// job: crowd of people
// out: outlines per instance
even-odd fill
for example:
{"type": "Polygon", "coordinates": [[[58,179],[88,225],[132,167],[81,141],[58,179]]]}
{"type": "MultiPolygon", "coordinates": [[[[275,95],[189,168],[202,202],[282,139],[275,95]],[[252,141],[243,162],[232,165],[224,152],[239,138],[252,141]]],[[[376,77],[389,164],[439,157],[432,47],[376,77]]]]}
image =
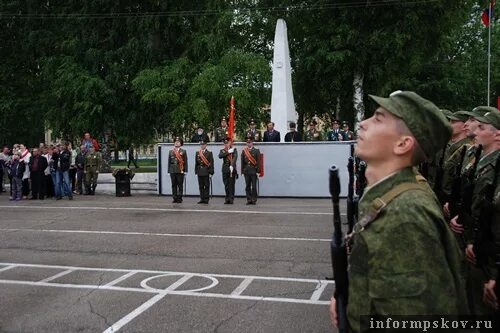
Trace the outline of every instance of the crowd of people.
{"type": "MultiPolygon", "coordinates": [[[[289,131],[285,134],[284,141],[289,142],[316,141],[350,141],[356,139],[354,132],[350,130],[349,125],[346,121],[333,120],[331,129],[325,132],[318,130],[318,124],[315,120],[311,120],[306,131],[302,132],[297,130],[297,125],[293,122],[289,122],[289,131]]],[[[248,123],[249,127],[245,133],[245,138],[252,137],[255,142],[281,142],[281,133],[275,129],[275,124],[271,121],[267,123],[266,129],[263,133],[257,129],[257,124],[254,119],[250,119],[248,123]]],[[[227,119],[223,117],[220,122],[220,127],[215,129],[213,137],[213,142],[222,142],[229,134],[229,127],[227,119]]],[[[191,143],[198,143],[201,141],[210,142],[210,137],[200,125],[191,139],[191,143]]]]}
{"type": "Polygon", "coordinates": [[[10,184],[9,195],[11,201],[30,200],[43,200],[47,198],[54,198],[59,200],[65,197],[72,201],[74,194],[79,194],[91,195],[95,194],[100,165],[102,160],[97,140],[91,138],[90,133],[85,133],[79,148],[73,149],[72,144],[68,142],[55,145],[42,144],[29,150],[24,144],[15,144],[11,147],[4,146],[0,155],[0,193],[6,192],[6,182],[10,184]]]}

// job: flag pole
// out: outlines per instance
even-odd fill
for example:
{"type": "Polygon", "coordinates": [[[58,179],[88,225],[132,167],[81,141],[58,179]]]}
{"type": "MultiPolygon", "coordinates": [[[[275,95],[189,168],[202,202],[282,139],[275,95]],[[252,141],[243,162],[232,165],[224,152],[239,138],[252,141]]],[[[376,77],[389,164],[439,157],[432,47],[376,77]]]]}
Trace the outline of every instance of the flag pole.
{"type": "Polygon", "coordinates": [[[488,65],[487,86],[487,105],[490,106],[490,96],[491,76],[491,27],[493,23],[492,16],[492,10],[493,10],[492,6],[492,2],[490,0],[489,5],[489,9],[488,14],[489,18],[488,31],[488,65]]]}

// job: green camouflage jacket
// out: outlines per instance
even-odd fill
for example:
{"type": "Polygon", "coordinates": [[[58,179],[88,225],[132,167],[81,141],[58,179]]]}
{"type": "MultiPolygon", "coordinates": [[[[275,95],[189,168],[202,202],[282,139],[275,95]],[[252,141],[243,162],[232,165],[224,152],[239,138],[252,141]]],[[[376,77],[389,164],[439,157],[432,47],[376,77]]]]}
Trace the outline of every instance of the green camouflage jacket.
{"type": "MultiPolygon", "coordinates": [[[[422,182],[422,189],[407,190],[392,200],[366,228],[353,236],[354,243],[349,260],[349,291],[348,314],[349,325],[354,332],[368,331],[366,327],[361,328],[361,315],[408,315],[431,314],[454,315],[460,313],[467,313],[467,303],[465,295],[465,286],[462,271],[463,260],[454,236],[446,225],[437,199],[426,183],[422,182]]],[[[361,218],[366,215],[374,200],[401,183],[417,183],[417,172],[410,167],[402,170],[367,189],[360,202],[359,211],[361,218]]]]}
{"type": "Polygon", "coordinates": [[[500,247],[500,229],[498,216],[500,208],[499,188],[496,184],[495,187],[492,206],[485,207],[484,199],[486,188],[493,183],[495,176],[495,168],[500,149],[481,158],[477,167],[471,212],[474,226],[473,229],[473,235],[474,247],[478,261],[481,261],[480,247],[484,248],[484,264],[481,265],[487,277],[492,279],[496,276],[495,259],[495,253],[500,247]],[[491,209],[492,212],[490,221],[482,221],[482,214],[485,209],[491,209]],[[483,237],[480,237],[483,243],[476,244],[478,237],[477,232],[483,233],[483,237]]]}
{"type": "MultiPolygon", "coordinates": [[[[469,147],[471,140],[470,138],[465,138],[461,140],[450,145],[447,149],[445,155],[443,166],[443,178],[442,189],[444,193],[448,196],[452,195],[451,194],[453,182],[455,178],[460,176],[460,171],[456,170],[462,161],[461,156],[461,151],[463,146],[469,147]]],[[[465,160],[465,154],[464,157],[465,160]]]]}

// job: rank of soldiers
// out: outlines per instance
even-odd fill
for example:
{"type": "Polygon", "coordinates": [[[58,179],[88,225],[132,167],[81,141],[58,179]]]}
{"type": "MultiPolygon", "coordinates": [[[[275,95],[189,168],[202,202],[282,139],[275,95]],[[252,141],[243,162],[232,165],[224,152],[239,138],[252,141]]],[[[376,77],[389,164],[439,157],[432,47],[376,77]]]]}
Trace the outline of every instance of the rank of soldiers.
{"type": "MultiPolygon", "coordinates": [[[[254,137],[249,135],[246,139],[246,147],[242,150],[241,157],[241,174],[244,176],[246,184],[245,188],[247,201],[247,205],[255,205],[258,197],[258,177],[261,172],[261,153],[254,145],[254,137]]],[[[168,160],[168,171],[171,179],[173,203],[182,203],[184,190],[184,179],[185,175],[188,171],[188,159],[187,152],[182,148],[183,142],[182,138],[176,137],[174,140],[174,147],[169,151],[168,160]]],[[[214,173],[214,160],[213,153],[207,149],[207,141],[203,140],[199,142],[201,147],[195,154],[195,174],[197,175],[200,195],[200,199],[199,204],[208,204],[210,199],[211,185],[212,180],[211,177],[214,173]]],[[[234,204],[235,182],[239,177],[236,165],[238,157],[238,151],[233,145],[231,140],[226,137],[223,141],[224,145],[217,156],[222,160],[222,175],[225,191],[225,204],[234,204]]]]}
{"type": "MultiPolygon", "coordinates": [[[[445,316],[449,319],[456,319],[464,315],[473,315],[484,320],[487,331],[500,331],[499,313],[500,280],[500,192],[498,184],[500,169],[500,111],[494,107],[480,106],[470,111],[456,111],[440,110],[431,102],[412,92],[397,91],[386,98],[369,95],[378,106],[372,117],[361,122],[355,153],[367,165],[363,173],[366,177],[367,184],[355,213],[348,198],[348,222],[355,219],[344,240],[340,236],[340,213],[338,207],[338,187],[331,185],[335,230],[331,245],[331,252],[336,290],[330,306],[331,324],[341,332],[367,332],[373,329],[364,318],[379,318],[378,324],[391,322],[387,318],[398,315],[401,320],[420,315],[433,319],[445,316]]],[[[338,168],[333,168],[331,184],[338,184],[338,168]]],[[[384,328],[388,331],[398,331],[395,326],[384,328]]],[[[336,138],[335,128],[332,139],[336,138]]]]}

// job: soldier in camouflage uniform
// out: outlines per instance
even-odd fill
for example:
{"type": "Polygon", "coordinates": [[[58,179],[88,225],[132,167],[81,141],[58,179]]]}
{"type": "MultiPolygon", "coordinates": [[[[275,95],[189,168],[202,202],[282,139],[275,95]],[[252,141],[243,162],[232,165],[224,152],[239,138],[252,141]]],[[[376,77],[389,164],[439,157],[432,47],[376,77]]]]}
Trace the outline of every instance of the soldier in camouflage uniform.
{"type": "MultiPolygon", "coordinates": [[[[442,163],[444,160],[444,151],[446,147],[444,147],[431,156],[428,157],[426,161],[421,164],[420,169],[421,173],[426,179],[429,185],[433,189],[435,189],[435,185],[437,173],[438,173],[438,169],[442,167],[442,163]]],[[[452,112],[445,109],[440,109],[440,110],[447,119],[452,112]]]]}
{"type": "MultiPolygon", "coordinates": [[[[470,141],[462,163],[462,167],[460,177],[462,180],[461,186],[462,190],[462,198],[469,191],[473,185],[473,182],[471,181],[474,177],[473,173],[475,172],[474,168],[477,164],[475,156],[480,144],[476,142],[474,133],[479,123],[475,117],[482,116],[486,113],[492,110],[496,110],[495,108],[479,106],[470,111],[460,111],[456,114],[462,114],[469,117],[466,121],[464,126],[465,132],[470,141]]],[[[471,241],[472,233],[472,220],[470,214],[470,201],[467,208],[467,204],[461,208],[460,224],[458,221],[458,216],[452,217],[449,225],[454,232],[458,235],[464,234],[464,238],[471,241]]],[[[446,206],[444,211],[448,212],[446,206]]]]}
{"type": "Polygon", "coordinates": [[[221,127],[215,129],[214,142],[222,142],[228,135],[229,127],[228,129],[227,120],[224,116],[221,120],[220,125],[221,123],[221,127]]]}
{"type": "MultiPolygon", "coordinates": [[[[483,149],[483,153],[477,166],[471,211],[473,227],[472,241],[467,245],[466,252],[467,261],[480,269],[478,270],[473,270],[471,275],[471,293],[473,297],[474,305],[474,314],[479,315],[493,315],[493,309],[486,306],[483,302],[483,287],[485,292],[488,290],[492,291],[495,286],[495,279],[497,275],[497,270],[493,253],[496,246],[500,245],[500,229],[498,225],[498,216],[494,216],[499,207],[493,207],[490,202],[485,202],[485,197],[489,186],[498,191],[497,184],[493,183],[497,180],[496,172],[498,172],[496,166],[500,152],[500,145],[497,138],[500,137],[500,111],[496,110],[487,113],[483,116],[477,116],[476,120],[480,122],[475,131],[477,143],[482,145],[483,149]],[[487,210],[493,210],[491,221],[485,221],[483,213],[487,210]],[[487,284],[483,285],[486,280],[487,284]]],[[[498,197],[498,192],[495,192],[492,199],[498,197]]]]}
{"type": "Polygon", "coordinates": [[[102,160],[101,152],[96,152],[94,147],[90,145],[89,152],[85,158],[84,170],[85,178],[85,187],[87,195],[94,195],[97,184],[97,181],[102,160]]]}
{"type": "Polygon", "coordinates": [[[460,176],[457,172],[457,168],[462,162],[463,156],[461,155],[464,148],[466,151],[473,141],[467,136],[465,129],[465,123],[468,119],[468,116],[460,112],[456,112],[450,114],[447,118],[449,119],[452,129],[452,136],[445,150],[443,164],[443,172],[442,191],[444,195],[444,202],[447,202],[451,194],[454,179],[460,176]]]}
{"type": "MultiPolygon", "coordinates": [[[[397,91],[387,98],[370,96],[379,106],[372,117],[361,122],[357,141],[356,154],[367,163],[366,176],[368,184],[359,206],[360,219],[355,226],[350,238],[352,242],[349,264],[349,296],[347,312],[350,329],[354,332],[367,332],[368,328],[361,324],[361,315],[456,315],[467,312],[460,252],[455,238],[445,223],[439,203],[423,177],[418,174],[413,167],[433,155],[448,142],[451,135],[451,128],[445,117],[434,104],[412,92],[397,91]]],[[[332,318],[336,317],[334,299],[330,309],[332,318]]]]}
{"type": "Polygon", "coordinates": [[[316,128],[317,123],[314,120],[309,123],[309,128],[304,134],[304,141],[322,141],[322,137],[321,134],[316,128]]]}

